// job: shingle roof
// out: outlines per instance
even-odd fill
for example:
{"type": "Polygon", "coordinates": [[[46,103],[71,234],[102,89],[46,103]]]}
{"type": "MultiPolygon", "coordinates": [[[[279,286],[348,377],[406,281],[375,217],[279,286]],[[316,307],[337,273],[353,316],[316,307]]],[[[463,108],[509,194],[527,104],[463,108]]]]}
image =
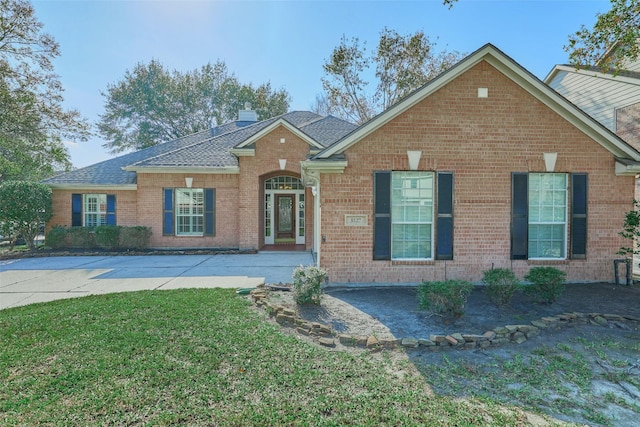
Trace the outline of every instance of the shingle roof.
{"type": "Polygon", "coordinates": [[[296,111],[258,122],[232,122],[145,149],[124,155],[44,180],[44,183],[54,185],[119,185],[136,184],[137,177],[135,172],[122,170],[126,167],[189,167],[226,168],[239,165],[237,158],[228,151],[280,119],[285,120],[325,147],[330,145],[353,130],[357,126],[331,116],[324,117],[308,111],[296,111]]]}

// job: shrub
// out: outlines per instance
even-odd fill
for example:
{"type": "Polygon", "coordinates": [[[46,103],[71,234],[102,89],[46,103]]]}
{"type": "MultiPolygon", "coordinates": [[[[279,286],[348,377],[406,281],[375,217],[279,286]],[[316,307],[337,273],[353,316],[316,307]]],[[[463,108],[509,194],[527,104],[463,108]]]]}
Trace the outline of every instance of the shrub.
{"type": "Polygon", "coordinates": [[[445,281],[424,282],[419,285],[418,290],[419,307],[429,310],[435,313],[442,313],[450,316],[459,317],[464,314],[464,308],[468,297],[473,289],[473,285],[470,282],[462,280],[449,280],[445,281]]]}
{"type": "Polygon", "coordinates": [[[66,227],[62,226],[55,226],[47,232],[45,238],[45,243],[49,248],[56,249],[68,248],[70,243],[67,239],[68,231],[66,227]]]}
{"type": "Polygon", "coordinates": [[[140,226],[133,226],[131,227],[123,227],[120,231],[120,246],[124,248],[137,249],[144,249],[149,247],[152,232],[150,227],[140,226]]]}
{"type": "Polygon", "coordinates": [[[534,267],[525,275],[524,279],[532,283],[530,286],[525,289],[539,302],[546,303],[554,303],[564,290],[563,284],[566,277],[566,273],[553,267],[534,267]]]}
{"type": "Polygon", "coordinates": [[[95,227],[95,241],[97,246],[101,248],[108,249],[116,249],[119,247],[120,237],[120,231],[122,227],[118,226],[108,225],[103,226],[95,227]]]}
{"type": "Polygon", "coordinates": [[[501,306],[509,304],[514,294],[520,287],[520,283],[512,270],[505,268],[497,268],[489,270],[483,272],[483,278],[482,280],[485,284],[484,292],[492,303],[498,306],[501,306]]]}
{"type": "Polygon", "coordinates": [[[328,274],[323,270],[314,266],[305,267],[301,266],[294,270],[293,275],[293,279],[292,290],[294,299],[297,304],[306,304],[310,303],[315,304],[319,304],[323,292],[322,289],[322,284],[325,280],[328,274]]]}
{"type": "Polygon", "coordinates": [[[76,227],[72,227],[68,229],[68,233],[70,244],[72,248],[87,249],[96,247],[94,227],[82,227],[78,226],[76,227]]]}

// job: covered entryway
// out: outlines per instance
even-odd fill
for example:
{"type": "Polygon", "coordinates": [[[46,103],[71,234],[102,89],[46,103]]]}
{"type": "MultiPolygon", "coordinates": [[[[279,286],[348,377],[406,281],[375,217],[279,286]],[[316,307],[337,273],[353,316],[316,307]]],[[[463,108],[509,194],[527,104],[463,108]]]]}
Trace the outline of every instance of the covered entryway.
{"type": "Polygon", "coordinates": [[[298,177],[282,175],[264,180],[264,245],[304,245],[306,220],[305,215],[305,189],[298,177]]]}

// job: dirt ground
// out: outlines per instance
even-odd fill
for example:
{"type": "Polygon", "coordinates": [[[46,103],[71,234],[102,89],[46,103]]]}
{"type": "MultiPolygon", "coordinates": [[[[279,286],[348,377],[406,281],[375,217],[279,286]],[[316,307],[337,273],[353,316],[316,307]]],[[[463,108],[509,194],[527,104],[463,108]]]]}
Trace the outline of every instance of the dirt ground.
{"type": "MultiPolygon", "coordinates": [[[[567,284],[561,297],[554,304],[541,304],[533,302],[529,296],[523,293],[517,293],[508,306],[497,307],[491,303],[480,288],[476,287],[468,299],[463,317],[455,319],[433,314],[419,308],[416,287],[344,288],[327,288],[321,305],[296,306],[288,292],[277,292],[273,297],[282,300],[283,305],[296,308],[302,318],[330,325],[335,332],[351,335],[374,335],[379,338],[428,338],[430,334],[445,334],[458,333],[480,334],[499,326],[514,324],[526,324],[543,317],[572,312],[634,315],[640,319],[640,287],[599,283],[595,284],[567,284]]],[[[562,335],[565,329],[578,329],[577,325],[550,331],[549,335],[562,335]]],[[[612,324],[609,328],[598,327],[611,333],[617,330],[629,332],[612,324]]],[[[541,338],[552,339],[543,333],[541,338]]]]}
{"type": "MultiPolygon", "coordinates": [[[[568,284],[560,298],[553,304],[535,304],[528,295],[521,293],[515,295],[510,305],[498,308],[491,303],[480,288],[475,288],[468,300],[464,316],[454,320],[419,309],[416,287],[327,289],[320,305],[297,306],[289,292],[274,292],[270,298],[297,310],[301,318],[330,325],[335,332],[355,336],[374,336],[385,339],[402,338],[429,338],[430,334],[447,334],[456,333],[481,334],[496,327],[515,324],[528,324],[543,317],[572,312],[629,315],[640,318],[640,287],[599,283],[595,284],[568,284]]],[[[573,324],[541,330],[540,335],[520,344],[510,343],[486,349],[437,351],[430,351],[423,348],[392,351],[399,357],[408,357],[416,366],[443,367],[453,362],[469,367],[480,375],[492,375],[491,370],[515,358],[525,358],[544,347],[553,348],[560,346],[584,353],[594,373],[594,384],[587,397],[576,394],[573,398],[577,407],[583,407],[570,416],[564,411],[539,409],[564,421],[593,425],[635,426],[640,413],[640,391],[633,386],[607,381],[614,369],[603,365],[603,361],[620,360],[628,361],[624,375],[640,375],[640,331],[637,325],[610,321],[607,326],[573,324]],[[604,404],[598,409],[604,418],[614,422],[596,422],[584,416],[585,408],[590,406],[588,399],[600,400],[607,394],[618,399],[625,399],[627,404],[604,404]],[[622,344],[602,346],[600,352],[585,350],[590,342],[613,342],[622,344]]],[[[451,390],[427,378],[437,393],[452,394],[451,390]]],[[[337,350],[355,352],[367,351],[338,345],[337,350]]],[[[512,401],[516,406],[522,402],[512,401]]]]}

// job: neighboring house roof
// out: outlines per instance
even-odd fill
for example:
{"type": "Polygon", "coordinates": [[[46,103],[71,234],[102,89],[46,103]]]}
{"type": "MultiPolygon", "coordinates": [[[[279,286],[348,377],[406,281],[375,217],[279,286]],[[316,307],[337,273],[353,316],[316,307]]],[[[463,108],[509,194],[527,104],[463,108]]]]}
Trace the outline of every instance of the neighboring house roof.
{"type": "Polygon", "coordinates": [[[570,102],[490,43],[482,47],[390,108],[378,115],[315,156],[304,166],[309,167],[317,160],[329,160],[342,153],[351,146],[415,105],[482,61],[489,63],[521,87],[568,121],[595,140],[612,153],[615,157],[640,162],[640,153],[597,121],[570,102]]]}
{"type": "Polygon", "coordinates": [[[185,170],[212,173],[228,173],[238,166],[238,158],[231,153],[233,148],[242,144],[272,125],[281,122],[298,130],[317,147],[326,147],[354,129],[355,125],[331,116],[324,117],[310,112],[296,111],[259,122],[232,122],[145,149],[121,156],[53,177],[43,181],[55,188],[82,188],[115,186],[135,188],[137,180],[136,171],[144,170],[149,172],[155,169],[179,171],[185,170]]]}

